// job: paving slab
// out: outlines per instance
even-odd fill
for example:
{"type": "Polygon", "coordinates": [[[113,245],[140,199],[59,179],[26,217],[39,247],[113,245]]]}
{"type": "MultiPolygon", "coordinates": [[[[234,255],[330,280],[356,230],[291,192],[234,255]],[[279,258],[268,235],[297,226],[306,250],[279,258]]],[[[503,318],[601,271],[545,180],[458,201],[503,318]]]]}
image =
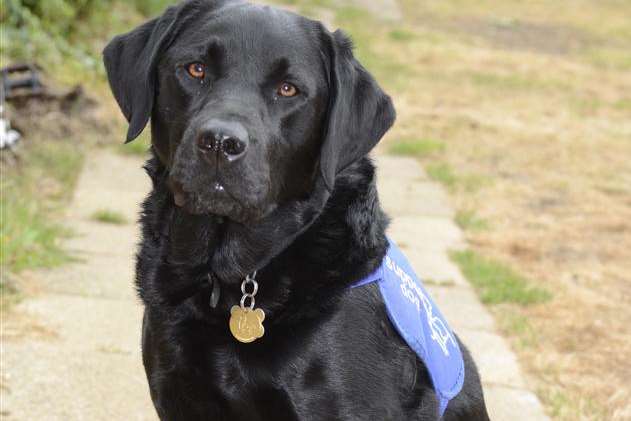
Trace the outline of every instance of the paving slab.
{"type": "MultiPolygon", "coordinates": [[[[388,212],[402,216],[415,216],[421,214],[427,216],[438,217],[453,218],[453,210],[449,205],[444,191],[440,186],[433,182],[423,181],[417,178],[409,179],[399,179],[391,176],[389,177],[384,176],[379,179],[379,183],[381,187],[379,195],[381,201],[388,212]]],[[[381,174],[387,174],[384,169],[381,174]]],[[[398,174],[395,171],[392,175],[398,174]]]]}
{"type": "MultiPolygon", "coordinates": [[[[519,389],[525,389],[525,383],[515,355],[510,349],[506,341],[493,330],[483,330],[468,328],[457,329],[457,334],[470,350],[482,375],[482,380],[484,384],[496,384],[519,389]]],[[[468,315],[471,317],[477,317],[476,313],[468,315]]]]}
{"type": "Polygon", "coordinates": [[[420,215],[415,217],[409,216],[397,216],[391,213],[392,219],[388,232],[404,250],[411,249],[426,251],[446,251],[464,246],[464,239],[461,230],[450,220],[446,218],[439,218],[420,215]]]}
{"type": "Polygon", "coordinates": [[[119,299],[136,300],[136,293],[132,286],[135,275],[133,252],[126,255],[91,254],[82,256],[80,262],[68,264],[63,270],[52,271],[44,277],[38,276],[39,285],[50,293],[62,294],[109,299],[119,299]]]}
{"type": "Polygon", "coordinates": [[[447,317],[453,329],[459,332],[464,329],[491,332],[495,332],[495,323],[491,315],[486,311],[480,309],[481,304],[475,292],[469,286],[449,286],[438,284],[428,284],[425,282],[427,289],[440,308],[442,313],[447,317]]]}
{"type": "MultiPolygon", "coordinates": [[[[140,238],[139,232],[136,228],[137,224],[137,218],[127,219],[125,223],[121,225],[117,225],[101,223],[94,223],[91,217],[71,216],[72,220],[72,224],[68,224],[72,231],[72,237],[66,240],[64,244],[67,249],[79,258],[95,255],[99,255],[103,254],[117,256],[123,255],[127,256],[135,250],[140,238]],[[96,236],[101,240],[97,243],[90,241],[92,236],[96,236]],[[133,233],[129,229],[130,225],[133,229],[133,233]]],[[[138,210],[137,202],[132,208],[138,210]]]]}
{"type": "Polygon", "coordinates": [[[491,410],[490,415],[492,421],[502,421],[529,420],[536,421],[549,419],[544,413],[543,407],[536,395],[528,390],[521,388],[517,389],[513,388],[485,384],[485,398],[487,405],[491,410]]]}

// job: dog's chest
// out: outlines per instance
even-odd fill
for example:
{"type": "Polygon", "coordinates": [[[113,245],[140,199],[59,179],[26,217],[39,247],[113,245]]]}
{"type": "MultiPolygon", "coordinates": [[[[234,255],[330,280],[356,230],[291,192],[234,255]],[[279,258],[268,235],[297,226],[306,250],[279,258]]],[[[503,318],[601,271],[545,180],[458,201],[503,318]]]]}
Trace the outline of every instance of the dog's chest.
{"type": "MultiPolygon", "coordinates": [[[[397,385],[385,376],[379,379],[359,370],[366,370],[362,363],[354,364],[349,361],[342,365],[332,365],[323,360],[328,357],[324,353],[321,358],[312,358],[308,360],[301,358],[287,358],[285,365],[271,370],[267,367],[247,367],[240,364],[213,368],[219,372],[211,387],[212,393],[207,396],[223,419],[228,420],[292,421],[296,420],[327,421],[334,419],[352,419],[363,420],[386,419],[405,419],[411,416],[400,407],[400,396],[397,385]]],[[[402,379],[401,383],[408,383],[406,379],[402,379]]]]}
{"type": "Polygon", "coordinates": [[[411,395],[418,395],[412,400],[421,399],[425,392],[417,389],[418,384],[428,384],[416,376],[417,367],[413,353],[392,341],[393,337],[374,327],[381,317],[372,311],[370,316],[360,311],[353,311],[352,316],[341,314],[321,324],[308,333],[270,330],[270,334],[260,342],[243,344],[232,341],[220,345],[209,343],[204,351],[196,354],[203,360],[186,361],[187,371],[195,367],[195,376],[190,377],[188,386],[208,393],[198,394],[200,407],[213,406],[206,412],[218,414],[218,419],[233,420],[308,420],[357,419],[361,420],[386,419],[405,419],[415,414],[414,409],[404,409],[401,404],[402,398],[409,399],[411,395]],[[365,318],[373,316],[376,320],[369,323],[365,318]]]}

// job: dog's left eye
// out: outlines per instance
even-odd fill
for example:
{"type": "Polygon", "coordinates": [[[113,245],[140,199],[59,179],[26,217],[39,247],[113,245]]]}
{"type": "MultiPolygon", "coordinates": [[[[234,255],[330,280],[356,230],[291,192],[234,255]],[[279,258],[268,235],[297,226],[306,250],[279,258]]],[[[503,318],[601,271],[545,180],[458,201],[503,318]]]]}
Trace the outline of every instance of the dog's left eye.
{"type": "Polygon", "coordinates": [[[288,82],[282,82],[279,86],[277,91],[278,95],[282,96],[283,97],[293,97],[298,94],[298,90],[296,86],[288,82]]]}
{"type": "Polygon", "coordinates": [[[187,66],[187,71],[190,76],[197,79],[202,79],[204,78],[206,69],[204,64],[197,62],[193,63],[192,63],[187,66]]]}

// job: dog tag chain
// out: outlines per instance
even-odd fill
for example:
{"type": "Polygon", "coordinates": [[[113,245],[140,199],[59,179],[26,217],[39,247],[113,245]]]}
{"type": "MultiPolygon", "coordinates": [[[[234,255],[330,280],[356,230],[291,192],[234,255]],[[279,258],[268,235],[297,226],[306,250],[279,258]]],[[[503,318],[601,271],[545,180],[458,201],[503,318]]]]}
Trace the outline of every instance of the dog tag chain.
{"type": "Polygon", "coordinates": [[[265,316],[264,312],[261,308],[255,309],[255,296],[258,291],[258,284],[255,279],[256,271],[251,275],[247,275],[241,286],[242,297],[239,305],[235,305],[231,308],[229,326],[231,332],[236,339],[243,343],[249,343],[254,341],[264,335],[264,328],[263,323],[265,316]]]}

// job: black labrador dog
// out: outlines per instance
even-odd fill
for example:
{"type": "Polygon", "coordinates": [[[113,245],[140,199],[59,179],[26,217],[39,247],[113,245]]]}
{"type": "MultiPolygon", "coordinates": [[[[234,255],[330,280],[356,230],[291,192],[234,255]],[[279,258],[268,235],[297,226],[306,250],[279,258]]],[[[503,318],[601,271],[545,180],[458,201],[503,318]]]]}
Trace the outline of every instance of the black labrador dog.
{"type": "MultiPolygon", "coordinates": [[[[162,16],[112,40],[103,53],[111,89],[129,124],[127,142],[139,136],[151,117],[152,155],[145,167],[154,185],[141,211],[142,239],[137,262],[137,288],[145,307],[142,344],[143,358],[153,402],[161,420],[439,420],[437,398],[424,364],[402,340],[388,319],[378,287],[348,288],[380,264],[388,244],[384,233],[388,221],[380,207],[375,184],[375,170],[367,155],[396,119],[392,102],[352,54],[351,42],[340,30],[332,34],[318,22],[278,9],[225,0],[189,0],[167,9],[162,16]],[[242,331],[241,343],[227,321],[235,309],[257,317],[254,329],[242,331]]],[[[488,420],[478,374],[469,354],[461,344],[465,360],[465,385],[449,404],[443,420],[488,420]]]]}

